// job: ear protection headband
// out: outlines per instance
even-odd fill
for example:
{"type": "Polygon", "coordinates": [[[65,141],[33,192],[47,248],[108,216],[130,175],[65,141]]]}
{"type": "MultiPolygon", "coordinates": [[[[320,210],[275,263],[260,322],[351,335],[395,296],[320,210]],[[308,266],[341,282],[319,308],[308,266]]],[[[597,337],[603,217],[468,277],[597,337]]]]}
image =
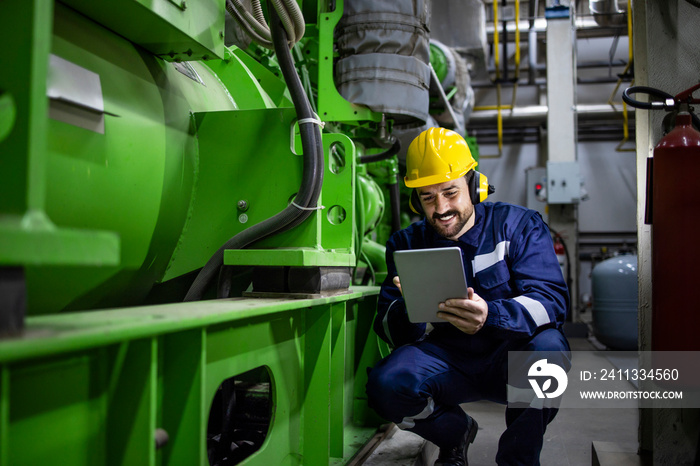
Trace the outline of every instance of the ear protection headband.
{"type": "MultiPolygon", "coordinates": [[[[488,184],[488,180],[486,176],[479,172],[474,170],[467,181],[468,190],[472,204],[475,205],[486,200],[487,196],[495,192],[495,188],[491,185],[488,184]]],[[[415,213],[421,215],[425,215],[416,189],[413,189],[409,199],[409,208],[415,213]]]]}

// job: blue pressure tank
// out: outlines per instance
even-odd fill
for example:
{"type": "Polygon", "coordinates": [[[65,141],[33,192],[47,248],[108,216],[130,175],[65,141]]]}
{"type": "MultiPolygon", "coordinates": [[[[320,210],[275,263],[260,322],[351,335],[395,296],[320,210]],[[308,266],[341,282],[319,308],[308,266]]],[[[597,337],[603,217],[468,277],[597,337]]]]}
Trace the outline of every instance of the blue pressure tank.
{"type": "Polygon", "coordinates": [[[605,260],[594,267],[592,274],[593,302],[593,331],[595,336],[600,342],[613,349],[624,350],[636,350],[638,345],[638,298],[637,255],[622,255],[605,260]]]}

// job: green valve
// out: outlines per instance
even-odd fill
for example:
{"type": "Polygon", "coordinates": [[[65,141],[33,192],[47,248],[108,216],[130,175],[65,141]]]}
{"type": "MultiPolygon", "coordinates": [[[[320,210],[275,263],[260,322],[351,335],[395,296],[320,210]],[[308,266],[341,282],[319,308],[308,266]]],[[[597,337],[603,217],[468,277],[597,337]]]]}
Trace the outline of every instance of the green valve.
{"type": "Polygon", "coordinates": [[[445,54],[443,50],[434,44],[432,42],[430,45],[430,63],[433,68],[434,69],[439,80],[441,83],[447,77],[448,71],[448,59],[445,54]]]}

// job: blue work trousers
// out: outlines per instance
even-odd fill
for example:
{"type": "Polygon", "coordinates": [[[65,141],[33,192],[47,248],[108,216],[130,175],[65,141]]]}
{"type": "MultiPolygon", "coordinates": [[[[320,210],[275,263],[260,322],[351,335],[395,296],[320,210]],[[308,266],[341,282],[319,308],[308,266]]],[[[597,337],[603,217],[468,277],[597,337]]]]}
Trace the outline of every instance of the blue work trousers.
{"type": "MultiPolygon", "coordinates": [[[[568,368],[570,363],[570,347],[561,331],[551,328],[540,332],[528,340],[505,340],[496,346],[494,351],[482,354],[461,354],[453,348],[427,338],[416,343],[400,347],[378,363],[370,372],[367,387],[368,403],[380,416],[395,423],[404,429],[412,431],[442,448],[451,448],[458,444],[466,432],[467,418],[460,404],[480,400],[488,400],[500,403],[507,403],[508,351],[547,351],[559,355],[561,361],[552,361],[568,368]]],[[[500,438],[496,460],[499,465],[538,465],[546,428],[556,415],[557,408],[517,408],[507,407],[506,412],[506,429],[500,438]]]]}

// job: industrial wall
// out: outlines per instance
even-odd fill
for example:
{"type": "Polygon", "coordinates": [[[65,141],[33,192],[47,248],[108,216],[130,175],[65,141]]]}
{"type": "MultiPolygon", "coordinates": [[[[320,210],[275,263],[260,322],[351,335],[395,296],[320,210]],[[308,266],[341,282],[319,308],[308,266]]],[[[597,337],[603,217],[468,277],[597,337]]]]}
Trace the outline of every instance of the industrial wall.
{"type": "MultiPolygon", "coordinates": [[[[635,72],[637,85],[650,86],[674,94],[697,84],[699,76],[700,50],[697,45],[700,41],[700,10],[684,0],[653,1],[655,0],[633,2],[633,17],[635,26],[634,47],[636,53],[635,72]]],[[[651,156],[654,147],[663,135],[661,127],[664,112],[639,112],[637,120],[637,162],[638,202],[637,206],[639,249],[639,326],[640,350],[651,350],[651,288],[653,280],[651,266],[651,227],[643,223],[647,156],[651,156]]],[[[653,451],[654,464],[691,464],[696,458],[696,444],[700,430],[700,413],[696,410],[657,410],[641,412],[640,443],[642,450],[653,451]]],[[[682,273],[692,273],[692,271],[676,271],[682,273]]]]}
{"type": "MultiPolygon", "coordinates": [[[[589,233],[622,233],[635,235],[636,229],[636,175],[635,154],[631,152],[615,152],[616,142],[582,142],[578,145],[581,173],[590,199],[579,204],[579,230],[582,234],[589,233]]],[[[480,170],[487,175],[497,189],[490,200],[509,202],[521,205],[527,205],[526,191],[535,187],[526,185],[525,169],[537,166],[538,150],[537,144],[529,144],[505,145],[501,158],[482,158],[480,162],[480,170]]],[[[482,150],[486,153],[491,147],[482,145],[482,150]]]]}

